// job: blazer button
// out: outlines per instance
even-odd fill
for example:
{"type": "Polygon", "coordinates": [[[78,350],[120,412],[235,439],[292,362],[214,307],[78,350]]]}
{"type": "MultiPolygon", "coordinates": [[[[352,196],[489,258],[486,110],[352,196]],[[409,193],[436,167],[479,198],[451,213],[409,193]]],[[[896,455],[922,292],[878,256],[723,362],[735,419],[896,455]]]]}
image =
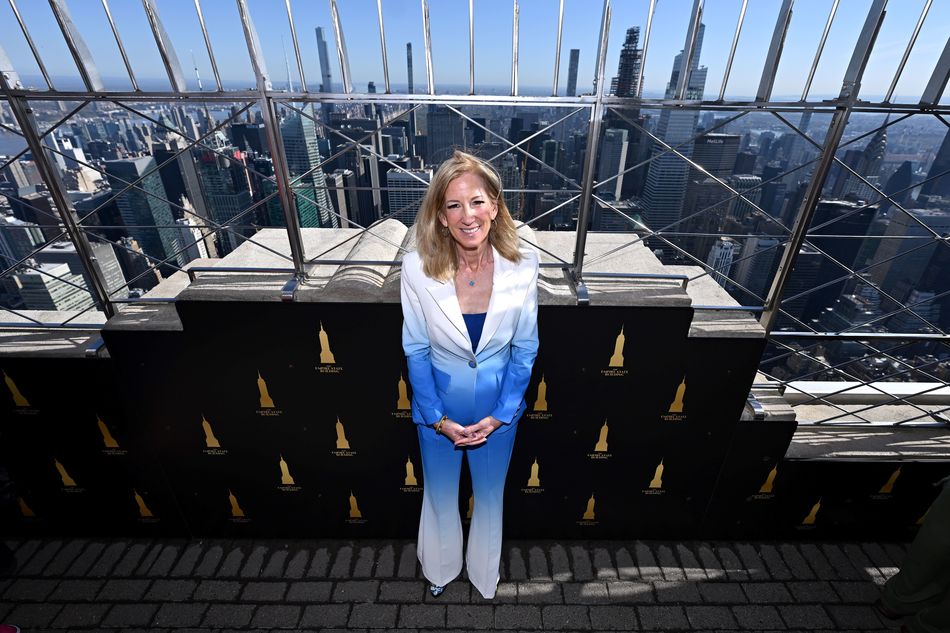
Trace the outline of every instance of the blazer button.
{"type": "Polygon", "coordinates": [[[475,368],[477,365],[477,363],[473,360],[468,362],[468,364],[470,368],[475,368]]]}

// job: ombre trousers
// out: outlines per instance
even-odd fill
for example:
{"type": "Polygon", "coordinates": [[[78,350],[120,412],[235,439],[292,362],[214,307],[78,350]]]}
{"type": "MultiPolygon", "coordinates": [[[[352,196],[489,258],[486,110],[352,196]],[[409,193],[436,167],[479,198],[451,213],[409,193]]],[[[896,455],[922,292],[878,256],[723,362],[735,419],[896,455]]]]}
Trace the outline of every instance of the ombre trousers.
{"type": "Polygon", "coordinates": [[[417,553],[425,577],[432,585],[445,586],[461,573],[463,536],[459,506],[459,482],[463,453],[467,459],[472,482],[474,502],[465,560],[469,580],[486,600],[494,597],[499,579],[502,531],[504,486],[517,428],[516,423],[496,429],[481,446],[457,449],[449,439],[424,426],[418,426],[424,477],[423,503],[419,528],[417,553]]]}

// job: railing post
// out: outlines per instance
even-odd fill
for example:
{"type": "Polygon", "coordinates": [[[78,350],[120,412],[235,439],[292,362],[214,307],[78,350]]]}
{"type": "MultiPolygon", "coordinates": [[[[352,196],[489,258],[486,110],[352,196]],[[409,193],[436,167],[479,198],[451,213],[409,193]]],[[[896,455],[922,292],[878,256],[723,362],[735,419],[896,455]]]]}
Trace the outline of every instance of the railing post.
{"type": "Polygon", "coordinates": [[[603,111],[605,68],[609,29],[611,13],[610,0],[604,0],[595,79],[595,102],[590,111],[587,149],[584,161],[582,187],[576,232],[576,240],[571,277],[579,303],[588,303],[587,291],[582,278],[583,263],[586,244],[587,227],[592,199],[593,183],[603,111]]]}
{"type": "Polygon", "coordinates": [[[286,285],[282,294],[283,300],[292,300],[298,283],[306,278],[306,272],[304,268],[304,250],[300,225],[293,193],[290,187],[290,179],[273,99],[268,93],[271,87],[271,83],[262,53],[257,33],[250,16],[245,0],[237,0],[249,53],[256,78],[260,96],[259,103],[261,110],[270,153],[273,162],[278,194],[284,214],[295,274],[295,278],[286,285]]]}
{"type": "MultiPolygon", "coordinates": [[[[9,91],[16,86],[8,84],[8,73],[4,72],[0,74],[0,88],[6,97],[13,115],[30,150],[37,168],[48,187],[51,196],[68,235],[75,247],[84,271],[92,286],[88,289],[97,304],[101,306],[108,319],[115,315],[115,306],[111,301],[106,283],[100,269],[96,264],[96,258],[71,205],[68,198],[65,185],[58,170],[53,164],[42,141],[34,115],[25,97],[10,95],[9,91]]],[[[0,52],[0,57],[6,56],[0,52]]]]}
{"type": "Polygon", "coordinates": [[[831,121],[823,146],[821,157],[810,180],[797,217],[791,229],[789,240],[766,298],[760,322],[768,335],[774,327],[779,314],[785,285],[790,277],[819,200],[839,143],[860,90],[861,80],[884,16],[887,0],[874,0],[868,14],[843,82],[839,98],[839,105],[831,121]]]}

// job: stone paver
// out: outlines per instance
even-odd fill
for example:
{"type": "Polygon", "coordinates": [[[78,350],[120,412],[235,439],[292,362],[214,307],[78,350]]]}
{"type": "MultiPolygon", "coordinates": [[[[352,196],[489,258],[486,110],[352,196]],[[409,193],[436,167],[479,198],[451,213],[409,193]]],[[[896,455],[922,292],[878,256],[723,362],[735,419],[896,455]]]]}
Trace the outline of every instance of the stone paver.
{"type": "Polygon", "coordinates": [[[800,543],[601,541],[582,542],[512,541],[503,546],[501,582],[493,599],[485,600],[468,582],[464,572],[437,599],[428,594],[412,541],[218,541],[69,539],[10,540],[22,566],[14,576],[0,579],[0,621],[15,623],[25,630],[79,630],[207,632],[240,630],[363,631],[383,629],[403,631],[626,631],[777,631],[874,632],[895,626],[879,617],[872,606],[885,579],[896,571],[895,559],[907,550],[897,544],[804,542],[800,543]]]}

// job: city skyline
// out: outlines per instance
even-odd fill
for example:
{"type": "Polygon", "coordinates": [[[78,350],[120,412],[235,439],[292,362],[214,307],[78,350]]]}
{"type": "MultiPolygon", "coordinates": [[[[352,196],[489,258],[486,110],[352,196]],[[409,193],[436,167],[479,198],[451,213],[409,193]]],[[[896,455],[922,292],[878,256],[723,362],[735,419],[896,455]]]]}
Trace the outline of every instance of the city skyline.
{"type": "MultiPolygon", "coordinates": [[[[508,85],[511,62],[511,4],[500,0],[482,0],[475,5],[476,86],[489,94],[508,85]],[[499,33],[508,44],[497,46],[499,33]]],[[[521,3],[519,73],[522,94],[551,92],[558,13],[551,7],[521,3]]],[[[439,94],[468,88],[468,47],[457,43],[468,34],[467,7],[459,2],[430,4],[434,78],[439,94]]],[[[799,97],[831,3],[814,1],[795,5],[773,93],[777,97],[799,97]]],[[[691,0],[658,2],[644,74],[644,96],[662,97],[675,54],[683,47],[691,0]]],[[[253,87],[254,81],[236,7],[230,2],[205,1],[204,12],[223,81],[228,89],[253,87]]],[[[383,86],[375,2],[342,2],[340,12],[354,85],[359,91],[371,81],[383,86]]],[[[754,94],[780,2],[758,2],[748,8],[726,96],[737,98],[754,94]]],[[[888,11],[865,74],[862,95],[883,95],[897,66],[924,0],[907,0],[902,11],[888,11]]],[[[579,94],[591,92],[601,12],[579,2],[566,2],[558,94],[566,94],[570,49],[580,49],[577,85],[579,94]]],[[[810,92],[815,97],[835,96],[840,89],[843,75],[867,2],[841,9],[833,26],[810,92]]],[[[168,84],[140,3],[116,3],[112,10],[138,79],[155,87],[168,84]]],[[[169,3],[160,7],[190,90],[196,90],[195,65],[208,88],[214,81],[193,7],[169,3]]],[[[323,28],[327,38],[334,86],[340,88],[339,62],[334,50],[335,37],[327,3],[296,3],[294,17],[308,86],[317,93],[322,85],[315,27],[323,28]]],[[[403,57],[406,42],[423,51],[421,9],[417,2],[390,0],[383,3],[391,84],[404,92],[407,82],[405,65],[392,62],[403,57]]],[[[292,77],[287,78],[285,53],[293,58],[290,32],[284,11],[267,11],[261,1],[248,3],[275,87],[301,86],[295,63],[290,63],[292,77]]],[[[940,25],[950,23],[950,4],[934,3],[895,92],[910,98],[920,93],[946,40],[940,25]]],[[[73,5],[73,16],[109,89],[129,89],[128,80],[101,8],[82,10],[73,5]]],[[[700,63],[708,68],[707,91],[719,90],[739,11],[740,0],[728,0],[705,12],[706,41],[700,63]]],[[[21,10],[54,81],[77,76],[49,8],[25,2],[21,10]]],[[[607,60],[608,68],[615,68],[628,27],[645,28],[648,2],[613,3],[607,60]]],[[[4,45],[16,70],[34,86],[43,84],[20,30],[12,29],[4,45]]],[[[0,20],[16,23],[8,5],[0,6],[0,20]]]]}

